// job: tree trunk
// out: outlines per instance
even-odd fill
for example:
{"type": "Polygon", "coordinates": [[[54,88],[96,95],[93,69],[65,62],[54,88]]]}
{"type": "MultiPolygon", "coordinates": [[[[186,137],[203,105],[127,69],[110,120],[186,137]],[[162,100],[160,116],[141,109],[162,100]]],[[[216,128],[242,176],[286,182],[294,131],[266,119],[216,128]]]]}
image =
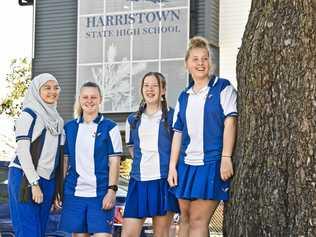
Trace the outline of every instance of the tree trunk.
{"type": "Polygon", "coordinates": [[[293,236],[306,237],[316,236],[316,65],[315,61],[316,53],[316,26],[315,22],[316,8],[315,0],[253,0],[249,17],[237,61],[238,99],[239,121],[237,145],[234,160],[236,174],[232,182],[231,193],[232,197],[225,210],[224,227],[224,235],[232,237],[282,236],[287,237],[293,236]]]}

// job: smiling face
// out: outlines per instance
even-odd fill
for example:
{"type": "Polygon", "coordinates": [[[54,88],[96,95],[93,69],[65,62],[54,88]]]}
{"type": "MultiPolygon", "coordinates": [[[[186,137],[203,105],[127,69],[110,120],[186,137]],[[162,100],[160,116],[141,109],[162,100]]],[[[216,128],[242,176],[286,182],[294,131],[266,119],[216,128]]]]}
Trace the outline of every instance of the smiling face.
{"type": "Polygon", "coordinates": [[[160,82],[159,84],[159,79],[154,75],[149,75],[145,77],[143,81],[141,91],[143,98],[147,105],[160,105],[161,97],[161,95],[165,94],[165,88],[162,88],[162,86],[160,82]]]}
{"type": "Polygon", "coordinates": [[[79,99],[79,103],[81,107],[84,114],[91,114],[89,115],[97,114],[99,111],[99,106],[101,103],[101,96],[99,92],[98,88],[94,87],[82,87],[80,91],[79,99]]]}
{"type": "Polygon", "coordinates": [[[52,104],[56,103],[59,97],[60,92],[60,88],[57,82],[52,80],[50,80],[41,86],[39,92],[40,96],[44,102],[48,104],[52,104]]]}
{"type": "Polygon", "coordinates": [[[203,80],[208,79],[210,70],[211,69],[209,55],[208,50],[205,48],[192,48],[189,53],[189,55],[186,61],[186,66],[189,72],[192,76],[193,80],[203,80]]]}

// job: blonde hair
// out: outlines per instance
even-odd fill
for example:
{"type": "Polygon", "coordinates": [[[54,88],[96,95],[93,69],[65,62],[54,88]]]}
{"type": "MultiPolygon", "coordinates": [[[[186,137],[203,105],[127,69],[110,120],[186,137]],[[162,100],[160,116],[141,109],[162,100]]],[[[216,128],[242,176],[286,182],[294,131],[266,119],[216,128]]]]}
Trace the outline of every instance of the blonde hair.
{"type": "Polygon", "coordinates": [[[82,116],[83,112],[83,111],[80,104],[79,99],[79,95],[76,99],[76,101],[75,101],[73,109],[74,109],[74,114],[73,114],[76,119],[82,116]]]}
{"type": "Polygon", "coordinates": [[[214,56],[211,50],[209,45],[210,45],[207,39],[201,36],[194,36],[194,37],[190,39],[189,43],[188,48],[185,55],[185,61],[186,63],[190,55],[192,49],[200,48],[201,49],[206,49],[208,53],[209,58],[210,72],[211,73],[215,72],[214,56]]]}
{"type": "MultiPolygon", "coordinates": [[[[76,100],[74,104],[74,118],[78,118],[82,116],[83,115],[83,111],[79,101],[80,94],[76,99],[76,100]]],[[[98,84],[97,84],[93,82],[87,82],[85,83],[81,86],[80,91],[81,93],[82,88],[86,87],[90,87],[97,88],[97,89],[99,93],[101,98],[102,98],[102,95],[101,90],[98,84]]]]}

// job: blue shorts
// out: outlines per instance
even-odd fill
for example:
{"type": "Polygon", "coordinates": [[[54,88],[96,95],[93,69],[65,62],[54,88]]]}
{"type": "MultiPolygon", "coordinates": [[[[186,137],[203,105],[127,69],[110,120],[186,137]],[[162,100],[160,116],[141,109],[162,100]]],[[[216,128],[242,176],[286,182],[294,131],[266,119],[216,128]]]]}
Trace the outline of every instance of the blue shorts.
{"type": "Polygon", "coordinates": [[[64,198],[60,226],[60,230],[71,233],[108,233],[112,234],[113,228],[114,208],[108,210],[102,209],[102,202],[104,196],[96,197],[78,197],[70,195],[65,195],[64,198]]]}

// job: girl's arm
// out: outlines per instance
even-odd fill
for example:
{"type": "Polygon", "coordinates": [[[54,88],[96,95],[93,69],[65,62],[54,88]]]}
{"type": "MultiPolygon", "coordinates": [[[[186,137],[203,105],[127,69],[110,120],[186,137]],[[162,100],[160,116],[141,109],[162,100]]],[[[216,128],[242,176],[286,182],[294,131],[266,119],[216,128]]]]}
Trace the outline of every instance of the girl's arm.
{"type": "Polygon", "coordinates": [[[131,156],[133,160],[134,157],[134,147],[132,146],[128,146],[128,152],[131,156]]]}
{"type": "Polygon", "coordinates": [[[17,144],[16,153],[22,169],[28,181],[31,185],[32,199],[34,202],[39,204],[43,202],[43,194],[40,187],[37,182],[40,178],[35,169],[30,151],[31,141],[33,133],[31,126],[34,118],[26,112],[22,112],[21,116],[16,120],[15,129],[17,144]]]}
{"type": "MultiPolygon", "coordinates": [[[[108,181],[109,186],[114,185],[118,185],[119,172],[120,162],[120,156],[110,156],[109,159],[109,183],[108,181]]],[[[110,209],[114,207],[115,203],[116,196],[116,192],[114,190],[110,189],[108,189],[106,194],[103,200],[103,208],[106,209],[110,209]]]]}
{"type": "Polygon", "coordinates": [[[223,147],[221,161],[221,166],[220,171],[222,180],[226,181],[227,180],[231,177],[232,177],[234,173],[231,159],[233,152],[235,144],[237,131],[237,118],[235,117],[227,117],[224,122],[223,144],[223,147]]]}
{"type": "Polygon", "coordinates": [[[63,161],[62,168],[62,172],[60,171],[59,173],[63,173],[61,174],[62,176],[60,180],[59,178],[57,182],[62,182],[55,184],[59,187],[57,189],[58,191],[55,198],[54,203],[54,209],[60,209],[62,206],[62,201],[61,196],[62,196],[60,192],[63,192],[63,184],[67,173],[68,167],[68,155],[64,154],[61,160],[62,163],[63,161]]]}
{"type": "Polygon", "coordinates": [[[31,115],[26,112],[23,111],[20,117],[16,120],[15,127],[15,132],[17,143],[16,154],[20,163],[22,169],[29,183],[31,184],[39,180],[40,177],[37,173],[33,163],[30,151],[31,141],[33,133],[32,131],[31,124],[32,124],[34,119],[31,115]]]}
{"type": "Polygon", "coordinates": [[[65,179],[67,173],[68,167],[68,155],[64,155],[63,160],[63,179],[65,179]]]}
{"type": "Polygon", "coordinates": [[[182,133],[177,131],[175,131],[173,136],[171,152],[171,156],[169,166],[168,182],[171,187],[173,187],[177,185],[177,173],[176,168],[179,157],[180,150],[181,146],[182,138],[182,133]]]}

